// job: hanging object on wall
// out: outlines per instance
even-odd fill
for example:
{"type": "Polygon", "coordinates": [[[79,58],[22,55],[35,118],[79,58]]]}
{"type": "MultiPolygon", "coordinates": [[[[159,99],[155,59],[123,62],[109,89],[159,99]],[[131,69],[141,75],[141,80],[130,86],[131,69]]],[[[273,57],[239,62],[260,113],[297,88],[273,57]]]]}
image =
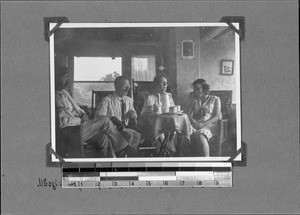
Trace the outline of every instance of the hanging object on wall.
{"type": "Polygon", "coordinates": [[[182,43],[181,48],[182,46],[182,59],[194,59],[194,41],[192,40],[182,40],[181,43],[182,43]]]}
{"type": "Polygon", "coordinates": [[[162,56],[161,59],[161,67],[160,65],[158,69],[161,71],[166,71],[167,70],[165,66],[164,65],[164,60],[162,56]]]}

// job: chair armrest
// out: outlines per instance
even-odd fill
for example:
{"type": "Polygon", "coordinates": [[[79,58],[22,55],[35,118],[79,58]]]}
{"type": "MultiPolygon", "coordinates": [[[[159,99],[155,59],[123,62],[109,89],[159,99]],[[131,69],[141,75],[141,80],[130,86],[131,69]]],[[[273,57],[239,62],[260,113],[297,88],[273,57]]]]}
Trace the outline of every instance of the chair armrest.
{"type": "Polygon", "coordinates": [[[58,129],[57,130],[61,133],[66,134],[64,135],[79,134],[77,133],[81,131],[80,125],[76,126],[70,126],[58,129]]]}
{"type": "Polygon", "coordinates": [[[224,123],[229,122],[229,119],[219,119],[218,122],[220,123],[224,123]]]}
{"type": "Polygon", "coordinates": [[[221,142],[227,140],[229,135],[228,128],[229,119],[220,119],[219,121],[218,119],[219,133],[219,137],[221,142]]]}

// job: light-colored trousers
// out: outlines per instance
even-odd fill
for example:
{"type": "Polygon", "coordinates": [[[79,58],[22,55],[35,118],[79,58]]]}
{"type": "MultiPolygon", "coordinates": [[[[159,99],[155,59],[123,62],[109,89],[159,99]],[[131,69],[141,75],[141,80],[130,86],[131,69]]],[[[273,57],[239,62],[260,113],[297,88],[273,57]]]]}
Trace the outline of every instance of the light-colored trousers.
{"type": "Polygon", "coordinates": [[[135,149],[137,149],[137,148],[141,141],[141,134],[138,132],[132,129],[128,128],[124,128],[122,132],[121,132],[122,134],[129,143],[129,145],[135,149]]]}
{"type": "Polygon", "coordinates": [[[101,156],[106,157],[111,157],[110,153],[113,153],[109,151],[117,152],[121,151],[123,149],[129,144],[122,134],[118,131],[116,127],[111,121],[109,117],[107,117],[103,116],[103,117],[96,118],[88,121],[81,124],[82,134],[82,142],[91,142],[91,140],[95,141],[96,139],[97,144],[97,148],[98,148],[100,152],[102,149],[101,156]]]}

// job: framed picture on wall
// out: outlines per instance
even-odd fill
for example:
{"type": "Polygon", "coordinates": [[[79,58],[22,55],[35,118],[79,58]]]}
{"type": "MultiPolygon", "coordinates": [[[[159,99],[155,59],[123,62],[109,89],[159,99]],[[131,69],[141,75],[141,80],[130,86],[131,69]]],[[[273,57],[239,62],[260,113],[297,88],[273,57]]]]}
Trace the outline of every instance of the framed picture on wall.
{"type": "Polygon", "coordinates": [[[234,60],[221,60],[221,75],[233,75],[234,67],[234,60]]]}
{"type": "Polygon", "coordinates": [[[192,40],[182,40],[182,59],[194,59],[194,41],[192,40]]]}

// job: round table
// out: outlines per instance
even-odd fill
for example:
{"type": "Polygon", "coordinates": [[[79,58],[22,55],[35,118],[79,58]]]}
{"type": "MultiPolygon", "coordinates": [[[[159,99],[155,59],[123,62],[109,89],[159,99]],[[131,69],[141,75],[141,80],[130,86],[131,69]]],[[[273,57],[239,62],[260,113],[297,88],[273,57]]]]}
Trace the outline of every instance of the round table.
{"type": "Polygon", "coordinates": [[[164,141],[168,141],[172,144],[168,146],[169,150],[175,152],[179,150],[180,151],[180,141],[178,141],[178,137],[185,137],[189,143],[190,141],[190,131],[191,127],[190,122],[188,116],[184,113],[177,114],[177,113],[152,114],[151,114],[144,113],[139,117],[138,124],[141,130],[142,136],[150,142],[153,146],[158,143],[157,139],[162,133],[166,137],[164,141]],[[175,138],[173,138],[175,134],[175,138]]]}

